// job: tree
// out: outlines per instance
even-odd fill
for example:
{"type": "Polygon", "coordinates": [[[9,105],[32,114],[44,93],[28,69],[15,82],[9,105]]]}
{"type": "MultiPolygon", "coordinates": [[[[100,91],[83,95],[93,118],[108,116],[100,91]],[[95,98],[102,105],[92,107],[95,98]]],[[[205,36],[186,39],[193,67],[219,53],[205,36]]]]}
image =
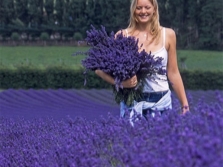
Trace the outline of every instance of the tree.
{"type": "Polygon", "coordinates": [[[14,6],[13,4],[13,0],[2,0],[4,1],[0,1],[0,24],[5,24],[3,25],[11,24],[11,19],[14,18],[15,14],[14,6]]]}
{"type": "Polygon", "coordinates": [[[220,49],[222,46],[223,24],[222,9],[223,5],[221,0],[203,0],[201,3],[201,10],[200,14],[201,22],[199,28],[199,47],[202,49],[220,49]]]}
{"type": "MultiPolygon", "coordinates": [[[[106,27],[107,32],[116,32],[120,29],[126,28],[129,22],[130,0],[0,0],[0,34],[3,38],[8,38],[14,32],[20,33],[25,32],[33,37],[39,37],[42,32],[46,32],[50,35],[57,32],[66,37],[72,38],[74,32],[80,32],[85,39],[87,29],[88,30],[92,24],[97,28],[98,28],[102,25],[106,27]]],[[[178,48],[191,49],[207,49],[222,50],[223,46],[222,37],[223,39],[223,18],[222,11],[223,5],[222,0],[158,0],[160,15],[160,21],[162,26],[169,27],[176,31],[178,48]]]]}
{"type": "MultiPolygon", "coordinates": [[[[71,0],[69,3],[68,14],[67,19],[68,17],[69,27],[72,27],[74,33],[75,32],[80,32],[82,35],[85,34],[87,27],[87,22],[86,9],[86,5],[87,7],[86,1],[82,0],[71,0]]],[[[73,36],[73,33],[72,34],[73,36]]]]}

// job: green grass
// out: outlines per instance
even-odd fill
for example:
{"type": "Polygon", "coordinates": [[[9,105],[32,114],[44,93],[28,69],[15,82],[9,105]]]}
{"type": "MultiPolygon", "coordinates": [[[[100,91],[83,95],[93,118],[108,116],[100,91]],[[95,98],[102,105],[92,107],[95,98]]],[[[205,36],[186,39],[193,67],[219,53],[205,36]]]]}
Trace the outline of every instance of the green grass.
{"type": "Polygon", "coordinates": [[[223,73],[223,52],[217,51],[202,51],[184,50],[179,50],[178,52],[177,50],[178,56],[178,63],[180,68],[181,66],[180,59],[182,58],[186,58],[185,63],[188,70],[194,70],[213,71],[222,71],[223,73]]]}
{"type": "Polygon", "coordinates": [[[14,69],[21,66],[30,66],[39,68],[43,69],[47,67],[59,66],[70,67],[74,69],[77,69],[81,67],[81,61],[86,56],[80,55],[76,56],[72,56],[72,54],[78,51],[83,51],[89,49],[86,47],[63,47],[65,46],[59,47],[55,46],[51,47],[26,47],[22,46],[20,47],[0,47],[0,67],[5,67],[7,66],[9,68],[14,69]]]}
{"type": "MultiPolygon", "coordinates": [[[[64,46],[40,47],[31,47],[27,46],[11,47],[4,47],[0,46],[0,67],[5,67],[15,69],[20,66],[30,66],[37,67],[43,69],[47,67],[57,66],[61,66],[68,67],[75,69],[81,68],[81,60],[84,59],[84,56],[72,56],[72,54],[78,51],[83,51],[89,49],[86,47],[68,47],[64,46]]],[[[185,58],[185,64],[187,69],[190,70],[217,71],[223,71],[223,52],[211,51],[204,51],[182,50],[178,50],[178,60],[179,68],[183,68],[182,67],[180,59],[185,58]]]]}

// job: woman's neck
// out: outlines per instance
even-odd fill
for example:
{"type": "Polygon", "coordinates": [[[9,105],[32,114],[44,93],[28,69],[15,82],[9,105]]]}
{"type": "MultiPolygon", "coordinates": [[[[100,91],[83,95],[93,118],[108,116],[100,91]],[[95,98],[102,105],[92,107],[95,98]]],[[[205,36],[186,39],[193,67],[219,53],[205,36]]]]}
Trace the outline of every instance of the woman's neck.
{"type": "Polygon", "coordinates": [[[140,32],[150,32],[150,28],[149,24],[139,24],[136,26],[136,30],[138,30],[140,32]]]}

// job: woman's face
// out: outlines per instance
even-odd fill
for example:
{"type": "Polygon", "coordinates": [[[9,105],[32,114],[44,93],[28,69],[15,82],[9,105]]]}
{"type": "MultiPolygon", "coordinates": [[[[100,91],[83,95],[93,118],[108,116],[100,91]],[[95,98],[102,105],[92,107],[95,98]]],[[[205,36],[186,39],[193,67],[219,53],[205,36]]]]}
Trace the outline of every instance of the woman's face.
{"type": "Polygon", "coordinates": [[[153,16],[154,12],[155,12],[154,7],[150,1],[151,0],[137,0],[137,3],[136,8],[134,14],[139,24],[140,23],[146,23],[150,22],[150,21],[153,16]]]}

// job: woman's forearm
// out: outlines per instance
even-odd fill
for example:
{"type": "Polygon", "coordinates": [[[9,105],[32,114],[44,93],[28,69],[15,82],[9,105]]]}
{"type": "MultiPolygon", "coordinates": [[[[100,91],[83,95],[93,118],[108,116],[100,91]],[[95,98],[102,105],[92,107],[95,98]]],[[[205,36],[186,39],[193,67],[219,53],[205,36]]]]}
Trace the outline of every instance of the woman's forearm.
{"type": "Polygon", "coordinates": [[[115,84],[115,82],[114,78],[109,75],[101,70],[95,70],[95,73],[104,80],[109,83],[113,85],[115,84]]]}
{"type": "MultiPolygon", "coordinates": [[[[136,86],[138,82],[137,80],[137,76],[135,74],[134,76],[124,81],[122,81],[121,86],[122,84],[123,88],[132,88],[136,86]]],[[[115,79],[106,73],[101,70],[95,70],[95,73],[104,80],[109,83],[113,85],[115,85],[115,79]]]]}
{"type": "Polygon", "coordinates": [[[186,95],[184,86],[182,80],[181,75],[178,73],[175,74],[170,76],[169,75],[169,79],[172,85],[172,87],[178,98],[183,108],[183,106],[188,106],[188,103],[186,95]]]}

